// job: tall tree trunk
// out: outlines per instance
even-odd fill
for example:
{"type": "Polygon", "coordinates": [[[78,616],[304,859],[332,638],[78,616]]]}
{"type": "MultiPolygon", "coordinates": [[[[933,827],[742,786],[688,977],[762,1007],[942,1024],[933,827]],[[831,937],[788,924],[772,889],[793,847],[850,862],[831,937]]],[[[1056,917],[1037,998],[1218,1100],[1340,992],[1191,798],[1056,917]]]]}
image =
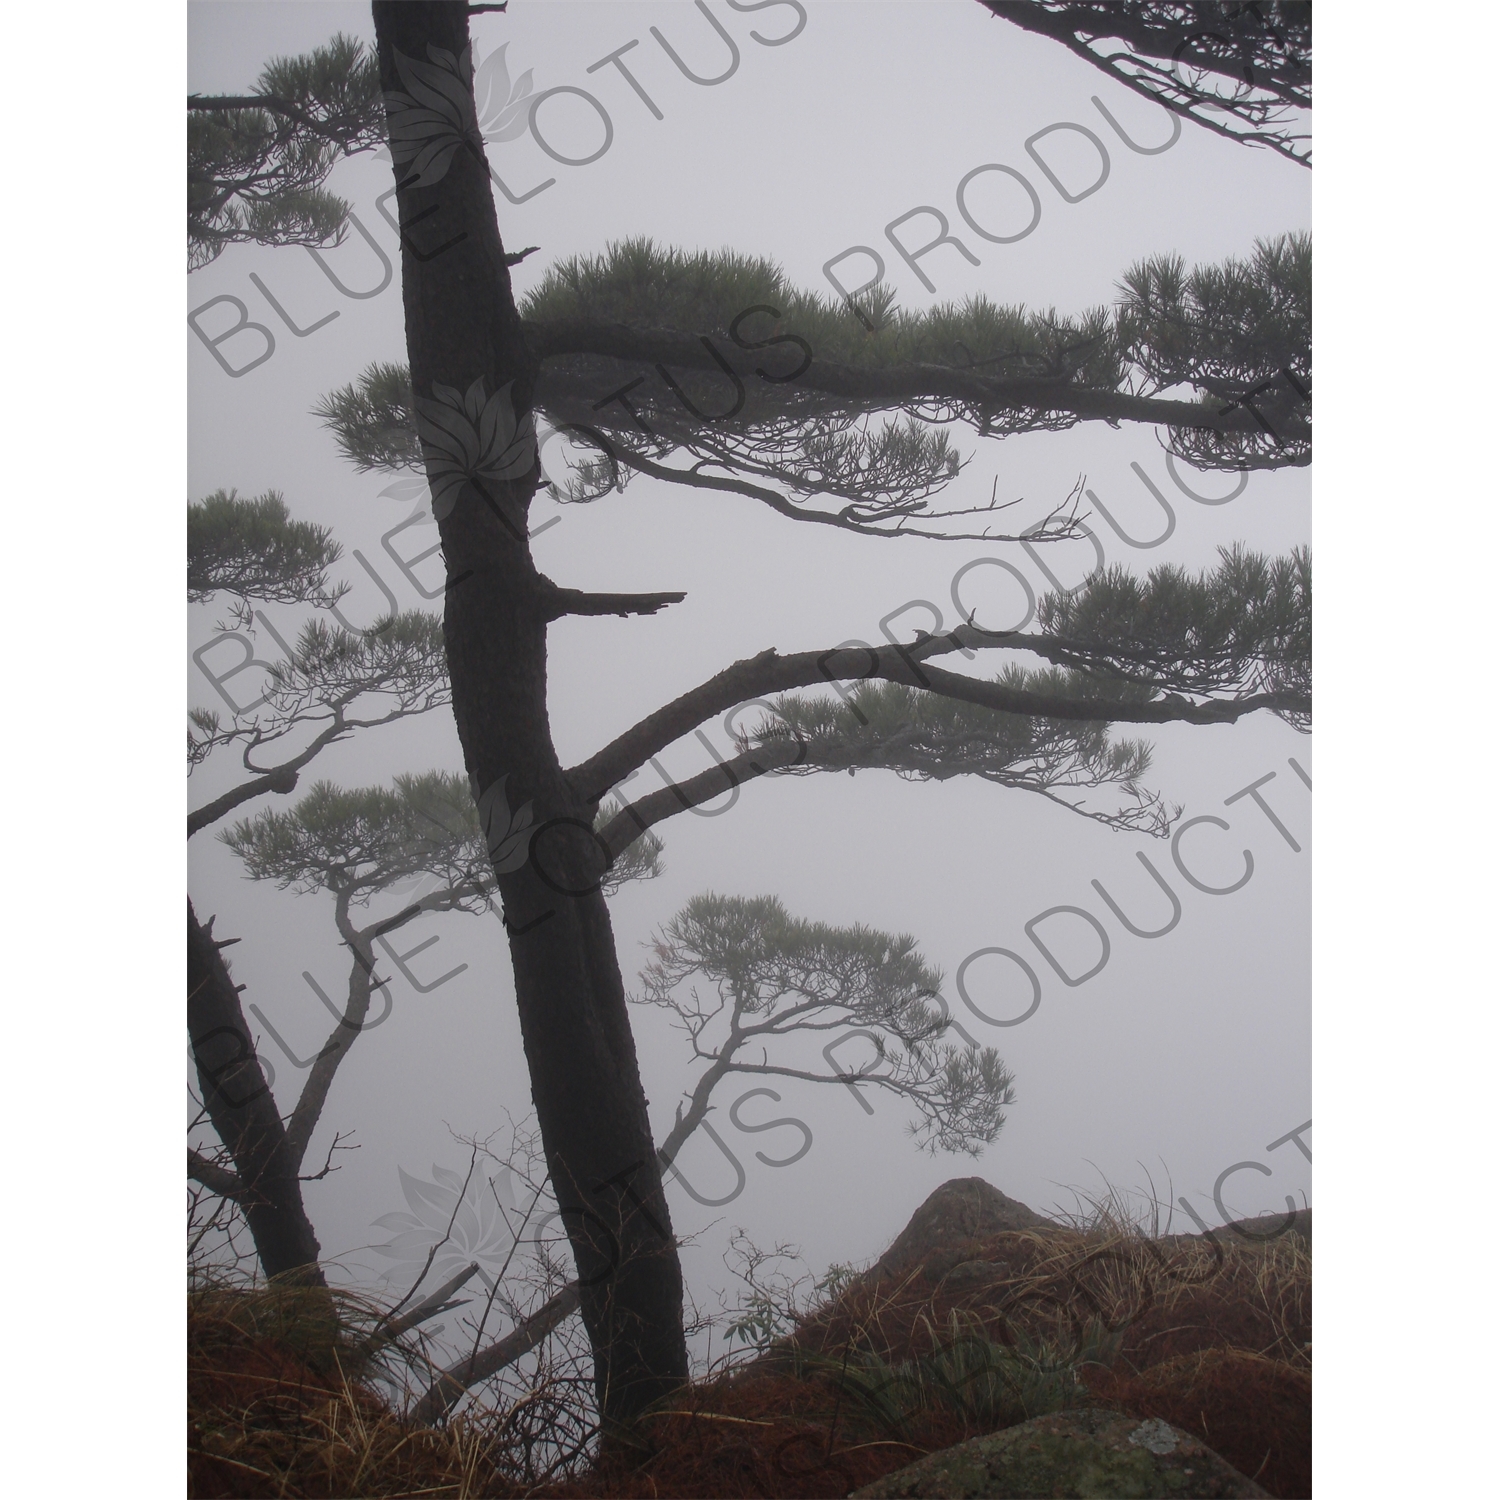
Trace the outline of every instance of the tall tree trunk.
{"type": "Polygon", "coordinates": [[[234,1162],[234,1198],[244,1212],[264,1273],[322,1287],[325,1283],[319,1264],[320,1246],[304,1207],[299,1178],[299,1153],[293,1149],[257,1057],[234,984],[211,933],[199,923],[188,900],[188,1031],[204,1103],[212,1123],[234,1162]]]}
{"type": "MultiPolygon", "coordinates": [[[[625,1420],[687,1378],[681,1272],[654,1150],[609,915],[598,885],[603,859],[591,830],[596,807],[567,784],[552,741],[546,703],[546,628],[555,590],[535,569],[526,538],[526,514],[539,479],[536,461],[519,480],[467,482],[439,522],[449,578],[444,622],[457,726],[476,796],[504,783],[491,848],[507,833],[506,810],[532,805],[530,853],[519,870],[498,854],[496,870],[510,941],[522,1035],[548,1168],[575,1259],[601,1410],[608,1419],[625,1420]]],[[[441,385],[467,394],[479,379],[486,400],[509,382],[516,413],[529,412],[536,370],[515,305],[470,90],[462,125],[468,136],[438,180],[420,187],[397,166],[397,210],[402,229],[402,281],[412,386],[419,403],[441,385]]],[[[443,62],[429,47],[461,58],[469,44],[467,7],[455,0],[378,0],[373,6],[382,82],[388,96],[411,89],[397,64],[398,52],[424,74],[443,62]]],[[[430,477],[438,494],[434,449],[426,449],[430,477]]]]}

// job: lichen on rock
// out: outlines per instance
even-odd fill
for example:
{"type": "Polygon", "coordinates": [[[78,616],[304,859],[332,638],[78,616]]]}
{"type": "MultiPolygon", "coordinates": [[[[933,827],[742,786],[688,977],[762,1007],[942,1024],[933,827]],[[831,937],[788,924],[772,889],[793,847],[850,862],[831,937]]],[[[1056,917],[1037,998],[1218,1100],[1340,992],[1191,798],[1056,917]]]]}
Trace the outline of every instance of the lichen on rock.
{"type": "Polygon", "coordinates": [[[856,1500],[1029,1500],[1085,1500],[1160,1500],[1166,1496],[1185,1500],[1227,1500],[1268,1495],[1262,1487],[1233,1468],[1200,1441],[1156,1418],[1142,1422],[1099,1407],[1045,1416],[938,1452],[855,1492],[856,1500]]]}

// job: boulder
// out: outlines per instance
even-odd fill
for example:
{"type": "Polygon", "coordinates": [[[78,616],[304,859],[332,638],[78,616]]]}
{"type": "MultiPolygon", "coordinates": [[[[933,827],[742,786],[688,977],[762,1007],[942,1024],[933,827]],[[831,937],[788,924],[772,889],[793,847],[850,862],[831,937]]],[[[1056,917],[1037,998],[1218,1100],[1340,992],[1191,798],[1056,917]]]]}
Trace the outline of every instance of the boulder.
{"type": "Polygon", "coordinates": [[[1024,1497],[1070,1500],[1074,1497],[1113,1497],[1117,1500],[1160,1500],[1164,1497],[1198,1500],[1266,1496],[1268,1492],[1185,1432],[1157,1419],[1141,1420],[1104,1409],[1094,1408],[1052,1414],[937,1452],[854,1492],[854,1497],[890,1500],[1020,1500],[1024,1497]]]}

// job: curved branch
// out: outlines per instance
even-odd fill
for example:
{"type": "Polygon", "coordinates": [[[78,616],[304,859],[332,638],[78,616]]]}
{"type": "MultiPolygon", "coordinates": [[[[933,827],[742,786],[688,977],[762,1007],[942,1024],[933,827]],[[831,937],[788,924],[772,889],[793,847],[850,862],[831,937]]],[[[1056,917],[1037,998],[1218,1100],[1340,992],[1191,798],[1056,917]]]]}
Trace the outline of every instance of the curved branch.
{"type": "MultiPolygon", "coordinates": [[[[1031,651],[1049,660],[1078,661],[1078,648],[1049,637],[989,631],[964,625],[941,637],[925,636],[908,646],[840,648],[781,656],[773,648],[736,663],[652,714],[589,759],[566,773],[578,793],[596,801],[656,754],[709,719],[757,697],[835,681],[881,679],[926,689],[944,696],[1009,713],[1085,722],[1155,724],[1178,722],[1202,724],[1227,723],[1260,709],[1310,711],[1310,699],[1291,693],[1260,693],[1241,698],[1195,702],[1174,693],[1147,702],[1056,695],[1016,690],[920,664],[931,657],[960,649],[1001,648],[1031,651]]],[[[720,775],[719,793],[727,789],[720,775]]]]}
{"type": "Polygon", "coordinates": [[[421,914],[450,910],[471,895],[484,894],[484,887],[465,883],[431,893],[386,919],[356,930],[347,915],[356,886],[337,893],[335,919],[341,936],[353,955],[346,1008],[314,1062],[286,1129],[288,1142],[299,1170],[338,1068],[363,1029],[373,991],[389,983],[374,976],[373,940],[399,929],[421,914]]]}
{"type": "Polygon", "coordinates": [[[348,917],[350,893],[343,890],[336,895],[336,920],[341,936],[353,953],[345,1011],[315,1059],[287,1127],[287,1141],[299,1170],[339,1066],[363,1028],[373,990],[387,982],[375,979],[371,944],[379,929],[393,930],[418,913],[420,906],[410,907],[390,923],[362,930],[354,929],[348,917]]]}
{"type": "MultiPolygon", "coordinates": [[[[962,767],[948,771],[924,764],[918,757],[882,759],[857,745],[852,755],[845,746],[796,742],[761,744],[726,762],[721,762],[680,783],[674,783],[625,806],[599,831],[599,837],[616,861],[644,832],[676,814],[708,803],[748,781],[781,771],[799,774],[860,768],[941,775],[986,774],[978,767],[962,767]]],[[[985,778],[1039,794],[1072,812],[1114,828],[1160,834],[1168,830],[1175,815],[1164,812],[1157,798],[1140,797],[1141,807],[1115,812],[1093,809],[1058,794],[1045,780],[1020,776],[1008,782],[994,774],[985,778]]],[[[900,751],[900,743],[888,740],[875,749],[900,751]]]]}
{"type": "Polygon", "coordinates": [[[665,819],[710,801],[744,782],[794,763],[806,748],[791,743],[786,746],[760,747],[713,766],[682,783],[675,783],[625,806],[598,834],[615,860],[646,830],[665,819]]]}

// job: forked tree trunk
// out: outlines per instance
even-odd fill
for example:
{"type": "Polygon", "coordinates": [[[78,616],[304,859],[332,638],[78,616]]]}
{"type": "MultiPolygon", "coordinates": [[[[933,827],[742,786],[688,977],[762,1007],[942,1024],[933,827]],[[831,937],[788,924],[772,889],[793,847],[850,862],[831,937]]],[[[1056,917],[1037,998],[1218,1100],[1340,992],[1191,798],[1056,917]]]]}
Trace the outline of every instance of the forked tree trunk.
{"type": "MultiPolygon", "coordinates": [[[[469,774],[479,795],[501,783],[510,810],[532,804],[530,853],[520,869],[499,857],[496,873],[509,933],[521,1030],[548,1168],[574,1255],[601,1409],[609,1419],[625,1420],[687,1378],[681,1272],[656,1160],[609,915],[598,885],[603,859],[590,831],[597,806],[567,784],[552,741],[547,711],[546,638],[550,584],[536,571],[526,539],[527,510],[539,479],[536,464],[514,482],[465,483],[451,512],[439,519],[448,576],[444,623],[456,720],[469,774]]],[[[419,401],[440,385],[465,393],[481,378],[486,399],[510,381],[515,411],[529,411],[535,372],[512,294],[483,149],[472,131],[439,180],[423,188],[398,180],[396,204],[402,231],[402,281],[412,388],[419,401]]],[[[395,63],[398,52],[425,71],[437,64],[429,46],[459,57],[469,45],[467,7],[452,0],[378,0],[373,6],[382,83],[388,95],[409,90],[395,63]]],[[[497,805],[491,845],[506,834],[504,805],[497,805]]]]}
{"type": "Polygon", "coordinates": [[[299,1176],[300,1154],[293,1148],[258,1059],[233,982],[210,932],[199,923],[188,901],[188,1032],[204,1104],[214,1128],[234,1161],[235,1199],[242,1209],[265,1274],[321,1287],[326,1283],[319,1265],[320,1246],[304,1207],[299,1176]]]}

